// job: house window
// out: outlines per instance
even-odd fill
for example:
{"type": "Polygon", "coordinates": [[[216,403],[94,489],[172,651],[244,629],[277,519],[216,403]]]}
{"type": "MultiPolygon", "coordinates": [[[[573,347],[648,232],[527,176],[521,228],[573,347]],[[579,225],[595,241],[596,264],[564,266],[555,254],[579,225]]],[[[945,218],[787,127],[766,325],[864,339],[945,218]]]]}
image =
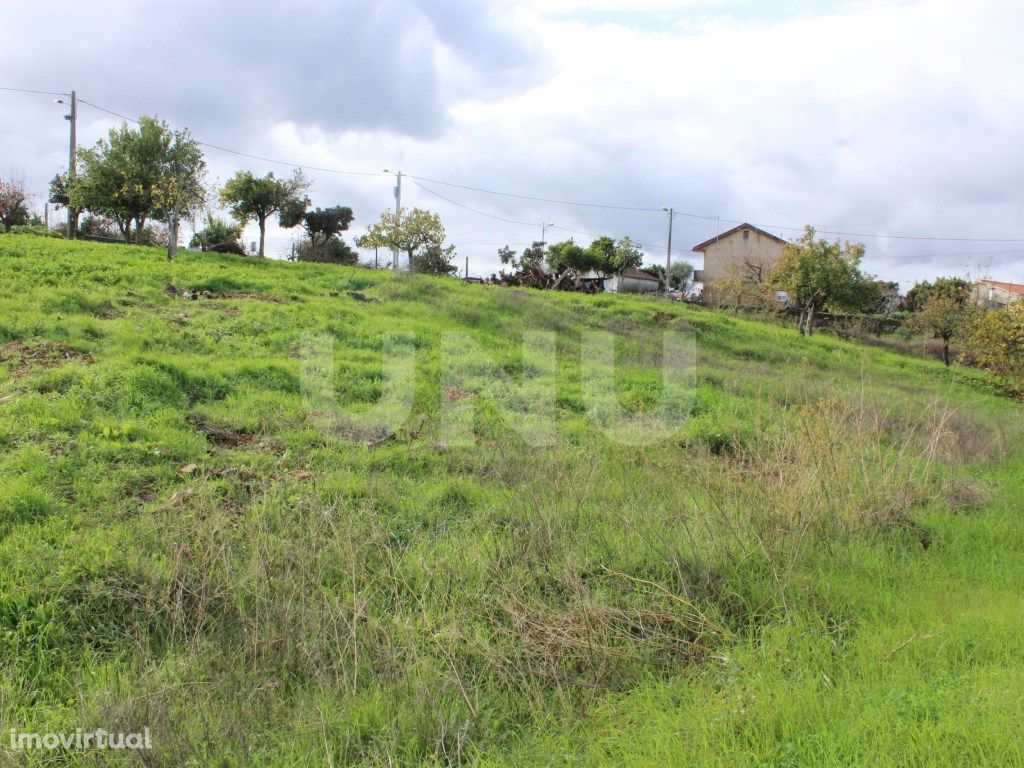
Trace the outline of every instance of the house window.
{"type": "Polygon", "coordinates": [[[743,230],[743,237],[745,240],[749,239],[750,234],[750,230],[743,230]]]}

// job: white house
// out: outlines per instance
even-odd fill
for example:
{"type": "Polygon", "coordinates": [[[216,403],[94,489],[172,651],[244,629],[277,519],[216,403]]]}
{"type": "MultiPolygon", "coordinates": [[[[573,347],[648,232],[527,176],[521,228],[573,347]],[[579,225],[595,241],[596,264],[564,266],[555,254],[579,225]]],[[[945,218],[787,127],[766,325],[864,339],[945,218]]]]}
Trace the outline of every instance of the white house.
{"type": "Polygon", "coordinates": [[[991,308],[1004,307],[1016,302],[1024,300],[1024,285],[984,279],[977,282],[974,287],[974,298],[977,304],[991,308]]]}
{"type": "Polygon", "coordinates": [[[631,293],[645,293],[658,292],[661,283],[657,277],[643,270],[635,268],[627,268],[617,275],[604,279],[604,291],[631,293]]]}

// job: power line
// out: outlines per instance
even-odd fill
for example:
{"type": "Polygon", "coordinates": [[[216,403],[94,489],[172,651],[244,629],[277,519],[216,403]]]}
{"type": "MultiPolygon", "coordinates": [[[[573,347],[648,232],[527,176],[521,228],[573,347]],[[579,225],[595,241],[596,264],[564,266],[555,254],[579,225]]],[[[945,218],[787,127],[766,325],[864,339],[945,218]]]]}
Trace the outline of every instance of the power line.
{"type": "MultiPolygon", "coordinates": [[[[381,176],[386,174],[376,172],[352,171],[298,164],[243,152],[196,139],[197,143],[208,148],[223,152],[264,162],[290,167],[319,172],[363,176],[381,176]]],[[[80,98],[79,102],[109,114],[136,124],[138,121],[114,111],[80,98]]]]}
{"type": "MultiPolygon", "coordinates": [[[[660,208],[628,206],[562,200],[530,196],[529,195],[492,190],[406,174],[406,177],[430,183],[466,190],[507,197],[532,201],[574,206],[605,209],[646,212],[662,212],[660,208]]],[[[715,218],[711,217],[700,216],[693,214],[694,218],[715,218]]],[[[690,214],[678,214],[682,215],[692,215],[690,214]]]]}
{"type": "MultiPolygon", "coordinates": [[[[410,180],[419,181],[475,192],[529,201],[589,208],[638,212],[662,212],[663,208],[606,204],[542,197],[496,190],[405,174],[410,180]]],[[[974,243],[1024,243],[1024,238],[943,237],[933,236],[864,233],[832,229],[831,233],[837,236],[849,237],[928,242],[974,243]]],[[[304,165],[247,153],[197,140],[199,144],[214,150],[273,164],[325,173],[362,176],[380,176],[384,173],[355,171],[304,165]]],[[[427,191],[452,204],[483,216],[513,224],[533,226],[533,222],[524,222],[490,214],[454,201],[427,187],[417,184],[427,191]]],[[[675,210],[674,215],[706,221],[714,221],[737,225],[749,222],[675,210]]],[[[79,102],[121,119],[137,124],[138,120],[80,98],[79,102]]],[[[40,90],[0,87],[4,91],[63,96],[64,93],[40,90]]],[[[767,230],[803,231],[803,227],[781,225],[751,224],[767,230]]],[[[591,233],[559,226],[564,230],[590,236],[598,236],[591,233]]]]}
{"type": "MultiPolygon", "coordinates": [[[[536,222],[528,222],[510,219],[491,214],[475,209],[453,200],[421,184],[417,181],[413,180],[413,184],[429,193],[458,207],[483,216],[504,222],[520,225],[534,227],[538,226],[536,222]]],[[[407,178],[413,179],[417,177],[407,176],[407,178]]]]}
{"type": "MultiPolygon", "coordinates": [[[[452,204],[483,216],[509,223],[533,226],[532,222],[523,222],[486,213],[457,202],[417,183],[419,181],[476,192],[536,202],[591,208],[640,212],[663,212],[663,208],[615,205],[547,198],[493,190],[407,174],[404,175],[425,190],[452,204]]],[[[860,233],[832,230],[836,236],[932,242],[1024,243],[1024,238],[967,238],[860,233]]],[[[379,176],[385,174],[379,173],[351,171],[302,165],[250,154],[196,140],[199,144],[220,151],[275,164],[320,172],[364,176],[379,176]]],[[[739,225],[749,222],[681,211],[673,211],[674,216],[739,225]]],[[[780,225],[752,224],[760,228],[791,231],[803,231],[804,227],[780,225]]],[[[83,103],[124,119],[138,122],[118,113],[83,100],[78,100],[83,103]]],[[[599,236],[591,233],[560,227],[567,230],[590,236],[599,236]]],[[[646,244],[637,244],[644,248],[646,244]]]]}
{"type": "Polygon", "coordinates": [[[0,90],[12,92],[58,96],[68,96],[69,94],[62,92],[55,92],[43,90],[26,89],[0,86],[0,90]]]}
{"type": "Polygon", "coordinates": [[[313,171],[327,173],[373,177],[377,177],[387,175],[381,172],[356,171],[335,169],[306,165],[292,163],[250,154],[197,140],[197,144],[216,150],[247,158],[284,166],[313,171]]]}
{"type": "Polygon", "coordinates": [[[5,129],[0,129],[0,133],[3,133],[47,144],[51,144],[62,147],[65,146],[65,142],[59,142],[48,139],[45,139],[35,136],[5,129]]]}
{"type": "Polygon", "coordinates": [[[52,155],[41,152],[37,149],[25,147],[7,142],[0,141],[0,145],[20,150],[37,156],[44,157],[51,160],[57,160],[61,162],[66,162],[66,158],[58,158],[52,155]]]}
{"type": "Polygon", "coordinates": [[[124,115],[104,107],[95,104],[79,97],[78,99],[78,103],[87,105],[94,108],[111,115],[135,124],[138,124],[138,120],[124,115]]]}

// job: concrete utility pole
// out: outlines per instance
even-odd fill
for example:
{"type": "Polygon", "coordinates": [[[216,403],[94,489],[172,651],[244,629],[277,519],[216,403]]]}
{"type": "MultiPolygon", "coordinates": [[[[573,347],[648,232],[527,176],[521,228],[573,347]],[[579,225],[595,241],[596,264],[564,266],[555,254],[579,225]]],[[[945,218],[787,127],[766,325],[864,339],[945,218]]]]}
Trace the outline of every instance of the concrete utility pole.
{"type": "MultiPolygon", "coordinates": [[[[396,185],[394,191],[395,201],[395,210],[396,228],[400,227],[401,205],[401,192],[402,172],[398,171],[396,175],[396,185]]],[[[394,266],[395,271],[399,269],[399,255],[397,247],[395,251],[394,266]]]]}
{"type": "Polygon", "coordinates": [[[668,226],[668,234],[666,256],[665,281],[665,287],[666,295],[669,291],[669,272],[671,264],[672,236],[672,228],[674,216],[674,210],[671,208],[663,208],[668,214],[669,225],[668,226]]]}
{"type": "Polygon", "coordinates": [[[469,273],[469,258],[468,255],[465,259],[465,279],[467,279],[468,281],[469,273]]]}
{"type": "Polygon", "coordinates": [[[546,245],[546,230],[547,228],[555,226],[555,222],[548,222],[546,223],[542,223],[542,238],[541,243],[546,245]]]}
{"type": "MultiPolygon", "coordinates": [[[[77,98],[76,93],[73,89],[70,94],[70,113],[64,117],[69,121],[70,125],[69,168],[69,182],[76,178],[76,133],[77,111],[77,98]]],[[[67,216],[67,230],[66,234],[68,239],[73,239],[75,234],[76,217],[71,207],[68,205],[67,216]]]]}

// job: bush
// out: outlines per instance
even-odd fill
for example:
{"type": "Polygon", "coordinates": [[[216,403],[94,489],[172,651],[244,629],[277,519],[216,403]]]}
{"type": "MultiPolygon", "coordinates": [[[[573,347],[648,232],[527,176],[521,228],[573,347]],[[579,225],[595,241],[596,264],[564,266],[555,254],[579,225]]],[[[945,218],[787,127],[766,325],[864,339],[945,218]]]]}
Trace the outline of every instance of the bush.
{"type": "Polygon", "coordinates": [[[296,250],[296,259],[300,261],[354,265],[358,262],[358,254],[342,240],[335,236],[325,242],[321,242],[314,245],[308,239],[301,242],[296,250]]]}
{"type": "Polygon", "coordinates": [[[1018,302],[1003,309],[987,312],[978,319],[967,338],[967,342],[975,353],[978,365],[1001,378],[1009,390],[1018,395],[1024,394],[1024,302],[1018,302]]]}
{"type": "Polygon", "coordinates": [[[90,214],[86,214],[82,219],[79,225],[78,231],[80,236],[94,238],[109,240],[123,240],[123,239],[115,223],[104,217],[90,214]]]}
{"type": "Polygon", "coordinates": [[[227,252],[244,254],[244,248],[239,242],[242,232],[242,226],[235,222],[231,222],[208,215],[206,219],[206,226],[194,234],[188,246],[192,248],[198,247],[205,251],[227,252]]]}
{"type": "Polygon", "coordinates": [[[42,225],[14,225],[9,230],[9,234],[17,234],[44,237],[62,238],[65,237],[64,233],[58,230],[49,229],[42,225]]]}

